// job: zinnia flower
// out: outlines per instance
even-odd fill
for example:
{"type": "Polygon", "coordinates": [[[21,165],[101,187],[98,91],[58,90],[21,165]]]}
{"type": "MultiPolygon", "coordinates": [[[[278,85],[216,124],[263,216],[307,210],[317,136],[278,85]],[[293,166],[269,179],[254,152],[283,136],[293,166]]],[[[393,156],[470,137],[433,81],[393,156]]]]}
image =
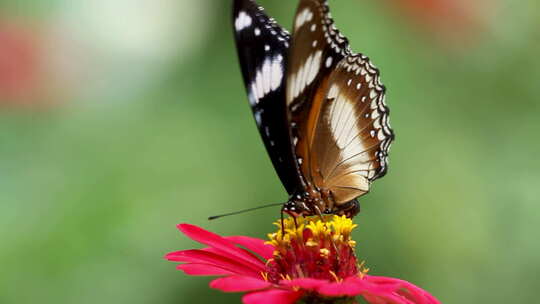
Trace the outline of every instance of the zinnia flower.
{"type": "Polygon", "coordinates": [[[351,232],[356,226],[349,218],[337,216],[328,216],[321,220],[317,217],[307,218],[287,219],[283,222],[284,230],[281,229],[281,221],[276,223],[279,231],[268,235],[269,241],[243,236],[223,237],[193,225],[181,224],[177,227],[188,237],[209,247],[193,250],[183,250],[167,254],[166,259],[177,262],[183,262],[177,268],[190,275],[209,275],[222,276],[210,282],[211,287],[227,292],[246,292],[242,302],[247,304],[256,303],[357,303],[355,297],[360,296],[370,303],[383,304],[387,303],[406,304],[431,304],[440,302],[427,292],[408,282],[393,278],[368,275],[363,263],[359,263],[354,252],[355,242],[351,238],[351,232]]]}

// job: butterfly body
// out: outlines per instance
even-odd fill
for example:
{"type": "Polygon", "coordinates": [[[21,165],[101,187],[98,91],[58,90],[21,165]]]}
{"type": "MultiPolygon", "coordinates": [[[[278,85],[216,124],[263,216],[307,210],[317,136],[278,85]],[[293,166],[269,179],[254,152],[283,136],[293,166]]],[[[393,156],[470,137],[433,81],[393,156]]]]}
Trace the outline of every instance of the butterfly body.
{"type": "Polygon", "coordinates": [[[308,191],[300,192],[291,196],[287,202],[282,206],[282,211],[292,216],[306,216],[326,214],[331,214],[344,215],[348,217],[353,217],[360,212],[360,206],[358,201],[354,199],[343,204],[337,205],[330,191],[328,190],[321,191],[320,189],[308,189],[308,191]]]}
{"type": "Polygon", "coordinates": [[[262,138],[276,171],[289,195],[289,201],[283,205],[282,211],[294,216],[337,214],[352,217],[358,213],[360,207],[356,198],[369,192],[372,182],[386,173],[388,151],[394,135],[388,121],[388,109],[385,103],[385,88],[380,81],[379,72],[365,55],[352,53],[348,41],[335,27],[325,0],[300,0],[291,35],[271,18],[252,0],[235,0],[233,14],[236,42],[242,71],[251,107],[262,138]]]}

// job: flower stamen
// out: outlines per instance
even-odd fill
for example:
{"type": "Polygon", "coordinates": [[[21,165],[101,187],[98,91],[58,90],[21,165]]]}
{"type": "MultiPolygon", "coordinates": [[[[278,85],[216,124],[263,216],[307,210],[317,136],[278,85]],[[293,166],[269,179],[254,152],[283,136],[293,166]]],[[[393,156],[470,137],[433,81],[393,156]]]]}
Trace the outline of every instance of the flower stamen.
{"type": "Polygon", "coordinates": [[[266,264],[270,282],[279,281],[284,273],[293,279],[300,278],[310,278],[325,279],[331,281],[339,282],[341,278],[358,275],[359,271],[354,250],[354,241],[350,238],[352,230],[356,227],[351,220],[343,216],[332,215],[308,217],[290,218],[285,219],[281,222],[275,223],[278,228],[277,232],[268,234],[269,239],[267,243],[276,247],[272,261],[266,264]]]}
{"type": "Polygon", "coordinates": [[[330,270],[329,272],[333,277],[336,282],[342,282],[343,279],[339,278],[336,274],[335,272],[330,270]]]}

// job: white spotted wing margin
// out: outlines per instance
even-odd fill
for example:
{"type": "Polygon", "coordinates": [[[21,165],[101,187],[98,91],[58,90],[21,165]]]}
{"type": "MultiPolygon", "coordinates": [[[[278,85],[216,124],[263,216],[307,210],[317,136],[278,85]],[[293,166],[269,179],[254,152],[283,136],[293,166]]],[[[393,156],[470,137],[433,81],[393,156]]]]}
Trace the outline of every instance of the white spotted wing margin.
{"type": "Polygon", "coordinates": [[[285,82],[290,35],[265,13],[264,9],[252,0],[234,0],[233,11],[233,26],[239,60],[245,85],[248,95],[249,102],[261,136],[276,171],[287,192],[291,194],[300,187],[300,176],[293,152],[285,99],[285,82]]]}
{"type": "Polygon", "coordinates": [[[385,103],[385,87],[381,84],[378,71],[365,55],[351,53],[347,39],[334,27],[326,1],[322,0],[301,0],[296,15],[288,69],[287,88],[287,101],[291,124],[295,155],[306,185],[310,188],[331,193],[334,202],[338,207],[368,192],[372,182],[386,173],[388,151],[394,136],[388,121],[389,110],[385,103]]]}

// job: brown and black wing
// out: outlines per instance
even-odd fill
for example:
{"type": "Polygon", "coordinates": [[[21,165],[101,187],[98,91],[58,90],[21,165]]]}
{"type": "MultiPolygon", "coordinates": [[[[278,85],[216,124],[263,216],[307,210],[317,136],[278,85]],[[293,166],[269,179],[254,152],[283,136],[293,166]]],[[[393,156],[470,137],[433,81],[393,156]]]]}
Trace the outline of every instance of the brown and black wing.
{"type": "Polygon", "coordinates": [[[328,78],[339,62],[350,53],[347,39],[341,35],[334,25],[326,1],[318,0],[301,0],[296,13],[293,26],[293,32],[287,72],[287,106],[296,159],[301,170],[304,184],[313,189],[313,178],[309,167],[311,163],[307,161],[310,157],[309,146],[313,139],[317,117],[309,115],[312,113],[316,113],[321,106],[319,92],[324,92],[323,88],[327,86],[328,78]]]}
{"type": "Polygon", "coordinates": [[[243,77],[247,91],[250,105],[257,125],[266,148],[276,171],[288,193],[292,194],[300,185],[301,180],[293,152],[285,99],[285,82],[290,35],[271,18],[265,12],[254,0],[234,0],[233,23],[238,54],[243,77]]]}
{"type": "Polygon", "coordinates": [[[335,27],[329,13],[329,9],[324,0],[301,0],[296,13],[293,28],[293,37],[291,45],[287,79],[287,104],[293,115],[298,112],[304,111],[300,108],[309,108],[316,91],[339,62],[350,53],[347,40],[335,27]]]}
{"type": "Polygon", "coordinates": [[[347,41],[334,26],[325,0],[301,0],[296,17],[291,48],[287,87],[287,99],[290,118],[292,124],[295,155],[306,184],[314,188],[330,191],[336,204],[343,204],[369,191],[370,183],[386,173],[388,149],[394,136],[388,122],[388,109],[384,102],[385,87],[379,81],[379,72],[369,61],[366,56],[351,53],[347,41]]]}
{"type": "Polygon", "coordinates": [[[304,168],[316,186],[330,191],[337,205],[345,203],[368,192],[372,182],[386,173],[388,164],[388,153],[394,134],[389,123],[389,110],[385,102],[385,87],[380,83],[379,72],[369,61],[367,57],[358,54],[348,56],[340,62],[329,78],[327,85],[319,95],[321,105],[318,109],[314,109],[310,116],[317,117],[313,134],[313,139],[307,149],[310,156],[310,164],[304,168]]]}

